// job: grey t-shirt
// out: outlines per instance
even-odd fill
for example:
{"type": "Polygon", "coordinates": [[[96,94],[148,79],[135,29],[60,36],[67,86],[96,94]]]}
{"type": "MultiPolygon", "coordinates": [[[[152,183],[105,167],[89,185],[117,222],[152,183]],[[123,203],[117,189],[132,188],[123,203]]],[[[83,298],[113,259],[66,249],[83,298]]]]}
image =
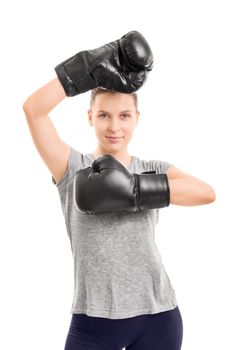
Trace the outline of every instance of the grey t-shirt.
{"type": "MultiPolygon", "coordinates": [[[[176,295],[162,262],[162,258],[155,242],[155,230],[159,216],[159,209],[149,209],[138,212],[115,212],[95,214],[86,214],[76,208],[73,199],[73,179],[77,170],[90,166],[95,159],[92,153],[83,154],[71,147],[68,164],[68,170],[58,184],[52,179],[58,190],[68,235],[70,240],[72,253],[74,261],[74,284],[73,301],[70,313],[83,313],[90,316],[102,317],[114,319],[126,318],[144,314],[153,314],[172,309],[177,306],[176,295]]],[[[130,165],[126,168],[132,173],[141,173],[145,171],[156,171],[156,173],[165,173],[171,163],[158,160],[143,160],[133,155],[130,165]]]]}

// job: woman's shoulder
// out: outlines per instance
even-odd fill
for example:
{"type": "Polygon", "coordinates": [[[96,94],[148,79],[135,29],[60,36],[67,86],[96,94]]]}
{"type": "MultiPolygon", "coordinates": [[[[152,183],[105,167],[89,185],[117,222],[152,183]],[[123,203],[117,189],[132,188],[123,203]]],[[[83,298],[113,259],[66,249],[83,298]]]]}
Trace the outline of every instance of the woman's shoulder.
{"type": "Polygon", "coordinates": [[[157,173],[165,173],[170,166],[173,164],[165,160],[157,159],[149,159],[141,158],[137,156],[134,156],[134,166],[135,172],[140,173],[147,171],[154,171],[157,173]]]}

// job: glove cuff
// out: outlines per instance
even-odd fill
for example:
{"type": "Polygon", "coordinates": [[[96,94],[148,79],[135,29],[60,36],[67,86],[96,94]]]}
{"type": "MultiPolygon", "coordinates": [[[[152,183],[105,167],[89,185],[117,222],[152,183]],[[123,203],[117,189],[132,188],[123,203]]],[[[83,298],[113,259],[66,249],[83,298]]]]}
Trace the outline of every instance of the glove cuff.
{"type": "Polygon", "coordinates": [[[146,209],[161,208],[169,206],[170,202],[170,189],[167,174],[163,173],[157,175],[154,171],[145,172],[137,175],[138,189],[139,196],[138,199],[138,205],[140,209],[146,209]]]}
{"type": "Polygon", "coordinates": [[[58,78],[64,90],[67,97],[69,97],[73,96],[77,94],[77,90],[62,64],[60,64],[54,68],[58,78]]]}
{"type": "MultiPolygon", "coordinates": [[[[89,73],[87,51],[82,51],[59,64],[54,68],[59,80],[61,83],[67,96],[68,97],[72,97],[76,95],[80,94],[97,87],[94,79],[92,78],[91,73],[89,73]]],[[[89,67],[89,68],[91,72],[91,67],[89,67]]]]}

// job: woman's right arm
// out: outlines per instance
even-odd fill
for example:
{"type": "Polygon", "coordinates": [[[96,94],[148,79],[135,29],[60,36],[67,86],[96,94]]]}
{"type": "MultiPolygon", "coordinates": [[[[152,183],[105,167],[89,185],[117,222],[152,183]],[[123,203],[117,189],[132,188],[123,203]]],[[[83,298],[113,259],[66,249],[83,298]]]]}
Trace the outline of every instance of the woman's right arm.
{"type": "Polygon", "coordinates": [[[68,169],[68,160],[70,152],[70,146],[63,141],[58,134],[52,121],[48,114],[54,107],[66,97],[65,91],[57,77],[40,88],[27,98],[23,105],[23,109],[26,117],[30,132],[34,143],[37,150],[53,176],[57,184],[68,169]]]}

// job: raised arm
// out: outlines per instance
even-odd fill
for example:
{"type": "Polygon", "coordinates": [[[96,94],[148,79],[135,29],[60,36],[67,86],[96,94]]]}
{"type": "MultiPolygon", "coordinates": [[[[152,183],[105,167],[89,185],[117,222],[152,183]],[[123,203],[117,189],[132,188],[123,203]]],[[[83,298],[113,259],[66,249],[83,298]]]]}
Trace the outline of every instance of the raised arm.
{"type": "Polygon", "coordinates": [[[148,72],[152,70],[153,64],[153,56],[150,47],[142,34],[137,31],[131,31],[119,39],[92,50],[80,51],[75,55],[58,64],[55,68],[57,77],[35,92],[24,102],[23,107],[34,143],[39,153],[54,177],[54,180],[58,183],[65,173],[67,169],[70,150],[70,146],[61,140],[48,114],[56,105],[66,97],[71,97],[87,91],[99,86],[115,91],[126,92],[130,92],[138,90],[147,78],[148,72]]]}
{"type": "Polygon", "coordinates": [[[32,138],[38,152],[50,171],[57,184],[68,169],[68,161],[70,150],[70,146],[65,143],[59,136],[51,119],[49,113],[54,107],[66,97],[65,92],[57,77],[40,88],[27,98],[23,105],[23,108],[27,121],[32,138]]]}

